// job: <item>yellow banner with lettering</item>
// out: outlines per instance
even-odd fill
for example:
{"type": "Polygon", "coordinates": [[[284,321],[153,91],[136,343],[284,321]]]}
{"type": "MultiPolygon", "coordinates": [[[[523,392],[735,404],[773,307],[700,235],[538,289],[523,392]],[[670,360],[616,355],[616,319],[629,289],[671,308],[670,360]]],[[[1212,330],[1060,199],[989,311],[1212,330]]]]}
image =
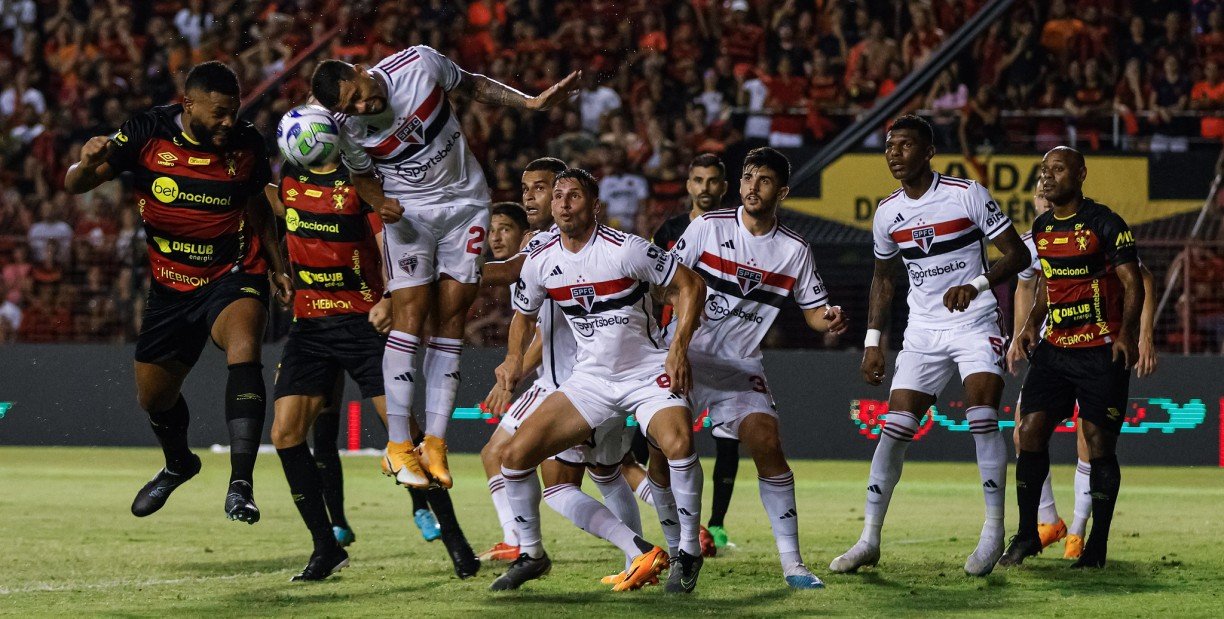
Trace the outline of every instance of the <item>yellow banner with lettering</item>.
{"type": "MultiPolygon", "coordinates": [[[[840,158],[822,172],[820,197],[790,197],[783,203],[786,208],[870,231],[877,203],[899,187],[899,182],[892,177],[882,154],[850,154],[840,158]]],[[[1148,161],[1146,157],[1089,157],[1084,194],[1118,212],[1131,226],[1199,209],[1202,200],[1149,200],[1148,161]]],[[[985,162],[986,179],[961,156],[937,155],[932,161],[932,169],[944,174],[984,182],[1003,211],[1009,215],[1020,232],[1028,231],[1035,216],[1032,200],[1042,156],[994,156],[985,162]]]]}

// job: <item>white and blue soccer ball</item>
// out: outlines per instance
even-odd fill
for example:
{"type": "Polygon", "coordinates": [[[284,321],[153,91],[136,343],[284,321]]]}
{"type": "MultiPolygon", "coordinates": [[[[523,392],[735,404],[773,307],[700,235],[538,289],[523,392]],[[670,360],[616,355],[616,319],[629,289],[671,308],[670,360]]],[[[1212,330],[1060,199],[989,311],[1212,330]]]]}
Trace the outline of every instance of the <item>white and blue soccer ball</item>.
{"type": "Polygon", "coordinates": [[[277,128],[276,139],[279,148],[285,159],[302,168],[315,168],[324,166],[335,161],[339,155],[340,130],[335,120],[328,110],[318,105],[309,104],[295,107],[283,116],[277,128]]]}

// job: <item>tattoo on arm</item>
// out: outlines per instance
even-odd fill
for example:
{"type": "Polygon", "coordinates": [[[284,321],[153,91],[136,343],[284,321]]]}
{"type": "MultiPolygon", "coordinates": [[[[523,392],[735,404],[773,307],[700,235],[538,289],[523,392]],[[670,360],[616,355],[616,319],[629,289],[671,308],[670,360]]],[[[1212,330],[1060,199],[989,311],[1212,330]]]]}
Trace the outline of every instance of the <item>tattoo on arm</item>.
{"type": "Polygon", "coordinates": [[[486,104],[523,109],[527,109],[531,97],[509,86],[480,74],[474,74],[462,70],[459,84],[454,90],[464,96],[486,104]]]}
{"type": "Polygon", "coordinates": [[[868,328],[882,330],[890,310],[894,292],[894,274],[900,258],[895,256],[889,259],[876,259],[874,272],[870,290],[868,318],[868,328]]]}

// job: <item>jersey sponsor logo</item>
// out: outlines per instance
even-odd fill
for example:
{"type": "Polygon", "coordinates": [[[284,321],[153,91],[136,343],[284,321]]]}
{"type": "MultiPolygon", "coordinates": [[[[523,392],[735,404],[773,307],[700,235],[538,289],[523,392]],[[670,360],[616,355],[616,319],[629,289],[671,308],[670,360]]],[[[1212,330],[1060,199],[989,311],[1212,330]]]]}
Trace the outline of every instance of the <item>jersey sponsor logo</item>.
{"type": "Polygon", "coordinates": [[[318,311],[341,310],[350,310],[354,307],[350,301],[335,299],[319,298],[311,300],[308,304],[310,308],[318,311]]]}
{"type": "Polygon", "coordinates": [[[570,293],[574,301],[578,303],[585,311],[589,312],[594,301],[595,297],[595,290],[594,286],[588,285],[576,285],[570,287],[570,293]]]}
{"type": "Polygon", "coordinates": [[[417,255],[404,255],[398,260],[398,264],[402,270],[406,272],[409,276],[413,276],[418,265],[419,261],[417,255]]]}
{"type": "Polygon", "coordinates": [[[299,213],[293,207],[286,210],[285,220],[286,228],[291,232],[295,232],[300,229],[309,231],[324,232],[334,234],[340,234],[340,223],[325,223],[302,219],[299,213]]]}
{"type": "Polygon", "coordinates": [[[211,165],[211,158],[189,157],[187,163],[192,166],[201,165],[211,165]]]}
{"type": "Polygon", "coordinates": [[[162,176],[154,180],[151,187],[151,192],[158,201],[167,204],[171,203],[177,200],[212,206],[231,206],[232,198],[228,196],[220,197],[199,193],[194,193],[181,191],[177,183],[173,178],[162,176]]]}
{"type": "Polygon", "coordinates": [[[161,253],[166,254],[177,252],[188,254],[192,257],[199,258],[211,258],[215,251],[213,245],[202,243],[190,243],[153,236],[152,239],[157,246],[161,253]]]}
{"type": "Polygon", "coordinates": [[[299,193],[295,188],[289,188],[285,193],[286,197],[286,201],[296,201],[297,197],[299,193]]]}
{"type": "Polygon", "coordinates": [[[252,287],[242,287],[239,291],[248,294],[258,297],[262,295],[260,291],[252,287]]]}
{"type": "Polygon", "coordinates": [[[306,196],[314,198],[320,198],[323,194],[321,190],[313,189],[308,189],[304,192],[306,196]]]}
{"type": "Polygon", "coordinates": [[[967,263],[962,260],[952,260],[946,264],[924,268],[916,263],[907,263],[907,268],[912,285],[919,287],[922,285],[926,278],[939,276],[949,274],[967,267],[967,263]]]}
{"type": "Polygon", "coordinates": [[[998,205],[994,200],[991,200],[986,203],[987,212],[989,213],[985,224],[988,229],[992,229],[998,223],[1009,217],[1001,211],[998,205]]]}
{"type": "Polygon", "coordinates": [[[461,139],[460,131],[455,131],[438,152],[419,164],[414,164],[409,160],[395,166],[397,172],[403,176],[407,182],[418,183],[424,180],[428,171],[447,158],[454,148],[455,144],[461,139]]]}
{"type": "Polygon", "coordinates": [[[558,265],[551,270],[549,274],[550,277],[554,276],[558,276],[563,274],[561,267],[558,265]]]}
{"type": "Polygon", "coordinates": [[[586,319],[574,319],[572,323],[576,332],[584,337],[589,338],[593,336],[596,329],[618,326],[619,325],[627,325],[631,322],[628,317],[617,315],[613,315],[605,317],[599,316],[586,319]]]}
{"type": "Polygon", "coordinates": [[[710,294],[706,301],[704,308],[704,314],[706,319],[711,322],[715,322],[720,321],[728,317],[734,317],[742,319],[742,320],[759,324],[763,323],[764,317],[756,312],[746,312],[738,307],[731,307],[726,297],[718,294],[710,294]]]}
{"type": "Polygon", "coordinates": [[[764,276],[763,272],[761,271],[737,265],[736,276],[741,292],[746,295],[751,291],[760,286],[763,280],[764,276]]]}
{"type": "Polygon", "coordinates": [[[675,243],[674,250],[679,251],[684,249],[686,245],[686,241],[683,237],[675,243]]]}
{"type": "Polygon", "coordinates": [[[1051,308],[1050,313],[1051,320],[1055,325],[1059,324],[1065,320],[1073,321],[1086,319],[1092,317],[1092,303],[1085,302],[1080,304],[1068,307],[1059,307],[1051,308]]]}
{"type": "Polygon", "coordinates": [[[934,226],[925,226],[927,227],[916,228],[911,230],[912,239],[915,243],[924,253],[928,253],[934,241],[936,235],[934,226]]]}
{"type": "Polygon", "coordinates": [[[1060,335],[1053,338],[1052,342],[1057,345],[1064,347],[1069,347],[1090,342],[1094,340],[1096,335],[1092,333],[1073,333],[1075,334],[1060,335]]]}
{"type": "Polygon", "coordinates": [[[167,167],[173,167],[178,159],[177,156],[169,152],[164,151],[158,153],[157,156],[158,160],[155,162],[159,165],[167,167]]]}
{"type": "Polygon", "coordinates": [[[1130,230],[1124,230],[1118,234],[1115,245],[1118,248],[1124,247],[1135,244],[1135,240],[1133,234],[1130,230]]]}
{"type": "Polygon", "coordinates": [[[321,285],[328,288],[344,286],[344,277],[343,273],[337,272],[322,272],[300,269],[298,272],[299,278],[305,283],[309,285],[321,285]]]}
{"type": "Polygon", "coordinates": [[[181,283],[185,283],[194,287],[200,287],[206,285],[210,282],[210,278],[186,275],[165,267],[157,267],[157,277],[161,279],[181,283]]]}
{"type": "Polygon", "coordinates": [[[1054,267],[1046,259],[1039,259],[1044,276],[1048,279],[1054,276],[1067,277],[1075,277],[1086,276],[1090,274],[1090,270],[1088,265],[1084,265],[1077,267],[1054,267]]]}
{"type": "Polygon", "coordinates": [[[121,144],[126,144],[130,139],[121,131],[116,134],[114,139],[121,144]]]}

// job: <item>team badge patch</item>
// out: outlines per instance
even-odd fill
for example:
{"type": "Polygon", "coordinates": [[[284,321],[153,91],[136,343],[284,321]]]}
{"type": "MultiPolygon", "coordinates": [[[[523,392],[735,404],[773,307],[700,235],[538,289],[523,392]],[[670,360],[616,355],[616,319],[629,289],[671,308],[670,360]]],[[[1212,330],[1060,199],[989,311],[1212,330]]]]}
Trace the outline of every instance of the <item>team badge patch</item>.
{"type": "Polygon", "coordinates": [[[419,117],[414,116],[396,133],[396,137],[402,142],[410,144],[424,144],[424,124],[419,117]]]}
{"type": "Polygon", "coordinates": [[[761,285],[763,278],[763,272],[741,266],[737,266],[736,277],[742,293],[747,294],[761,285]]]}
{"type": "Polygon", "coordinates": [[[589,285],[578,285],[570,287],[571,296],[586,312],[590,311],[595,298],[595,290],[593,286],[589,285]]]}
{"type": "Polygon", "coordinates": [[[407,255],[400,258],[398,262],[401,269],[407,272],[409,276],[414,275],[418,262],[417,256],[413,255],[407,255]]]}
{"type": "Polygon", "coordinates": [[[924,253],[928,253],[935,239],[935,230],[933,226],[924,227],[911,230],[913,240],[924,253]]]}

